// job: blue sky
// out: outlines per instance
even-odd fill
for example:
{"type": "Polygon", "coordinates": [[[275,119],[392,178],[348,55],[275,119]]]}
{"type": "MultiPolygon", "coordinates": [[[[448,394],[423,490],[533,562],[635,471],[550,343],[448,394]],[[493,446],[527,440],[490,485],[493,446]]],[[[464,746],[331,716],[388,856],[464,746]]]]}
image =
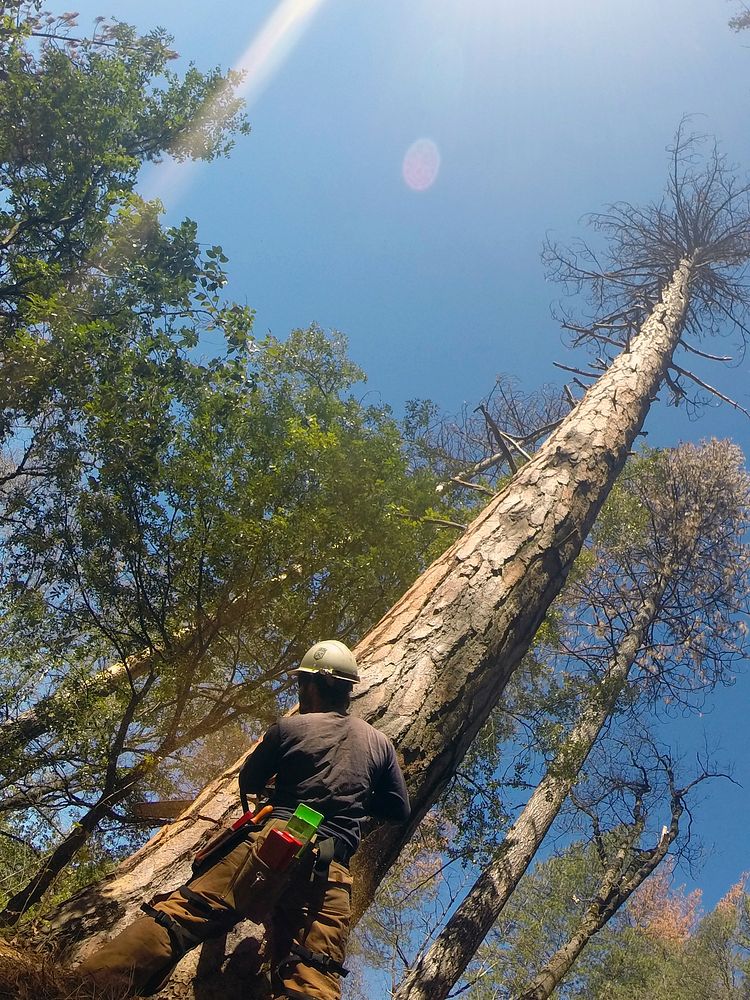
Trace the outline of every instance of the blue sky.
{"type": "MultiPolygon", "coordinates": [[[[558,379],[552,360],[571,361],[549,309],[561,291],[545,280],[539,249],[547,233],[564,240],[580,232],[580,217],[615,200],[641,201],[659,196],[664,183],[667,146],[683,113],[697,114],[696,127],[716,135],[731,159],[750,168],[750,35],[734,35],[726,24],[735,7],[725,0],[558,0],[380,0],[378,4],[338,0],[284,0],[292,27],[263,49],[269,21],[282,5],[272,0],[228,1],[212,6],[165,0],[87,0],[76,5],[83,27],[97,14],[112,15],[145,29],[161,24],[173,33],[182,64],[191,59],[201,68],[232,65],[256,42],[248,97],[252,135],[240,140],[230,159],[183,171],[166,165],[144,176],[144,191],[161,197],[169,219],[196,218],[203,241],[222,244],[231,261],[229,294],[257,309],[257,333],[283,334],[313,321],[348,334],[353,358],[369,373],[369,389],[399,410],[408,397],[430,397],[450,413],[486,394],[497,372],[516,373],[527,388],[558,379]],[[433,184],[417,192],[404,181],[404,156],[418,140],[430,140],[422,178],[440,161],[433,184]]],[[[749,864],[746,849],[750,812],[750,757],[744,732],[750,695],[750,674],[714,698],[711,714],[677,727],[683,746],[701,745],[704,730],[722,745],[744,787],[714,787],[697,812],[696,829],[710,848],[697,881],[711,905],[749,864]]],[[[697,423],[664,405],[653,408],[647,425],[652,445],[731,434],[750,455],[750,421],[726,407],[708,409],[697,423]]],[[[710,374],[710,379],[748,406],[747,363],[710,374]]]]}

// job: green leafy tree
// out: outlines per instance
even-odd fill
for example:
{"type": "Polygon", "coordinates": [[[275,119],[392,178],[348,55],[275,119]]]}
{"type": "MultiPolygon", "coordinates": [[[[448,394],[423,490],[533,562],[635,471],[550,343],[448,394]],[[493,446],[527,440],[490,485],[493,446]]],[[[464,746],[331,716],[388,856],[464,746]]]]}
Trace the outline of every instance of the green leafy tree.
{"type": "MultiPolygon", "coordinates": [[[[315,327],[294,333],[283,343],[270,339],[256,345],[245,367],[215,362],[197,373],[189,395],[168,404],[173,420],[158,425],[162,446],[143,448],[154,465],[150,476],[124,458],[139,446],[140,416],[129,441],[128,401],[141,390],[131,371],[122,371],[122,421],[103,429],[116,434],[123,452],[108,439],[100,451],[107,461],[50,501],[28,533],[15,540],[20,560],[41,543],[56,553],[56,586],[36,595],[49,631],[58,628],[47,651],[45,683],[54,683],[55,696],[46,702],[48,728],[24,745],[9,746],[19,720],[7,724],[6,810],[45,806],[51,821],[74,806],[79,820],[28,885],[20,887],[6,906],[5,921],[15,919],[39,898],[103,819],[116,829],[131,818],[117,807],[152,787],[164,794],[171,786],[187,797],[197,790],[189,775],[202,773],[203,742],[226,727],[217,766],[224,766],[284,704],[287,672],[319,635],[337,634],[353,643],[428,558],[437,530],[418,521],[420,507],[433,503],[433,479],[410,471],[396,424],[385,408],[362,405],[349,390],[361,373],[346,357],[343,337],[328,338],[315,327]],[[135,645],[155,649],[120,675],[101,668],[135,645]],[[89,683],[92,676],[121,679],[115,687],[89,683]],[[73,649],[65,647],[70,634],[77,636],[73,649]],[[158,780],[148,785],[158,763],[158,780]]],[[[37,636],[16,637],[13,652],[26,677],[38,666],[37,636]]]]}
{"type": "Polygon", "coordinates": [[[645,901],[639,894],[634,896],[626,913],[610,934],[597,962],[590,964],[579,994],[595,1000],[611,997],[615,1000],[665,1000],[677,996],[690,1000],[743,1000],[747,995],[750,972],[750,899],[745,890],[745,876],[730,889],[711,912],[701,916],[695,910],[693,893],[686,897],[680,888],[673,888],[669,876],[659,879],[657,873],[644,884],[643,890],[650,890],[645,901]]]}
{"type": "MultiPolygon", "coordinates": [[[[46,15],[37,3],[18,3],[2,8],[0,32],[4,78],[0,94],[0,180],[6,193],[0,213],[0,520],[3,531],[23,532],[30,514],[45,507],[50,483],[70,485],[103,461],[98,445],[116,444],[127,459],[148,475],[149,449],[158,445],[160,424],[169,425],[168,400],[179,401],[198,368],[187,355],[203,326],[224,330],[228,349],[240,351],[248,330],[248,315],[219,308],[216,292],[225,282],[220,248],[201,249],[192,221],[164,230],[159,220],[159,204],[146,204],[134,191],[141,166],[165,155],[209,159],[228,152],[236,134],[249,130],[232,89],[240,77],[215,70],[205,75],[192,66],[182,76],[170,70],[170,37],[160,31],[141,37],[128,25],[98,20],[90,37],[77,37],[74,15],[46,15]],[[134,383],[127,414],[122,413],[120,383],[130,375],[134,383]],[[123,424],[119,440],[114,428],[123,424]]],[[[31,569],[34,582],[44,582],[44,549],[31,569]]],[[[9,578],[19,589],[26,584],[21,567],[9,578]]]]}
{"type": "Polygon", "coordinates": [[[0,217],[0,353],[2,358],[0,516],[4,555],[0,569],[0,679],[7,713],[0,732],[4,827],[24,830],[19,876],[6,885],[5,922],[13,923],[42,897],[104,826],[106,844],[123,852],[140,839],[133,801],[146,795],[193,794],[205,779],[207,762],[221,769],[284,703],[286,672],[308,643],[328,633],[355,641],[442,545],[422,516],[436,506],[430,474],[412,468],[389,410],[359,402],[352,387],[363,375],[347,357],[345,340],[316,328],[294,331],[286,341],[252,338],[252,310],[224,300],[226,258],[219,246],[201,247],[193,221],[165,230],[158,205],[143,202],[134,191],[139,168],[162,155],[210,158],[227,152],[236,133],[248,130],[231,90],[237,75],[169,72],[169,38],[159,31],[140,38],[129,26],[99,22],[91,38],[77,39],[72,17],[44,16],[35,5],[21,5],[0,24],[7,78],[0,93],[0,172],[9,192],[0,217]],[[43,817],[42,828],[23,825],[28,815],[43,817]],[[206,350],[206,333],[220,344],[206,350]]]}
{"type": "MultiPolygon", "coordinates": [[[[140,37],[129,25],[99,19],[90,37],[75,36],[75,15],[47,15],[36,2],[5,5],[0,22],[3,86],[0,95],[0,181],[7,194],[0,215],[0,307],[4,361],[18,373],[37,370],[43,360],[32,357],[25,365],[12,334],[37,325],[52,308],[59,292],[85,289],[92,272],[108,264],[117,273],[123,266],[123,256],[102,255],[113,214],[129,205],[141,166],[162,156],[209,159],[229,152],[236,132],[249,131],[232,88],[241,77],[215,70],[205,74],[191,66],[182,76],[169,70],[171,38],[161,30],[140,37]]],[[[147,261],[138,260],[138,245],[124,260],[148,282],[147,261]]],[[[16,390],[30,408],[41,399],[24,386],[16,390]]],[[[46,359],[65,362],[64,352],[49,344],[46,359]]]]}

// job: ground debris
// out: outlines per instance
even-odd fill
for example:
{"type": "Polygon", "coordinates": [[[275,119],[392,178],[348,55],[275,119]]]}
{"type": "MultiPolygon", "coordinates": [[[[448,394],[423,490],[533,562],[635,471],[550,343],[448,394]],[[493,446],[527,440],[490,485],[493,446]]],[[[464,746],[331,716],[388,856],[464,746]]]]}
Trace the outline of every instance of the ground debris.
{"type": "Polygon", "coordinates": [[[94,982],[88,977],[83,977],[74,970],[65,968],[48,957],[37,953],[26,951],[22,953],[16,949],[0,942],[0,1000],[122,1000],[129,995],[129,982],[122,977],[117,977],[106,983],[94,982]]]}

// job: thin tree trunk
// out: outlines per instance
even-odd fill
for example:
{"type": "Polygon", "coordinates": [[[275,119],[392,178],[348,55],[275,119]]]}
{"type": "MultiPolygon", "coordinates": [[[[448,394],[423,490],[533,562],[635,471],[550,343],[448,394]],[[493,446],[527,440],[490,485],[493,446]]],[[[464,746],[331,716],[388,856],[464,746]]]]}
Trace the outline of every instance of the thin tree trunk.
{"type": "MultiPolygon", "coordinates": [[[[528,648],[548,608],[560,590],[600,508],[621,469],[663,379],[685,321],[693,260],[682,261],[628,352],[621,354],[528,464],[474,522],[464,536],[435,561],[356,649],[364,676],[353,710],[391,737],[401,754],[413,804],[411,822],[399,827],[381,827],[367,835],[357,858],[357,914],[367,906],[385,872],[446,784],[528,648]]],[[[209,785],[177,822],[163,829],[112,875],[61,907],[56,918],[55,940],[86,935],[84,953],[129,920],[141,899],[178,883],[188,875],[190,858],[211,833],[215,820],[224,821],[237,812],[236,778],[240,761],[209,785]]]]}
{"type": "Polygon", "coordinates": [[[516,1000],[547,1000],[568,973],[586,945],[596,933],[600,931],[663,860],[677,835],[679,818],[682,811],[681,804],[673,804],[673,817],[671,827],[664,831],[656,847],[646,853],[645,861],[627,874],[623,874],[622,865],[615,863],[605,874],[600,887],[600,892],[588,908],[571,938],[553,954],[550,959],[516,1000]]]}
{"type": "Polygon", "coordinates": [[[136,765],[126,777],[118,782],[118,787],[97,801],[72,828],[68,835],[61,841],[26,885],[11,896],[0,913],[0,926],[13,926],[33,906],[40,900],[57,877],[72,860],[109,810],[128,796],[134,785],[149,768],[143,765],[136,765]]]}
{"type": "MultiPolygon", "coordinates": [[[[54,850],[24,887],[13,895],[0,913],[0,925],[14,925],[22,915],[39,902],[58,876],[87,842],[109,810],[124,800],[147,774],[151,773],[165,757],[193,744],[198,740],[216,731],[222,726],[216,723],[212,725],[203,720],[186,731],[178,741],[173,732],[162,745],[150,753],[147,759],[135,765],[127,772],[118,776],[116,766],[110,766],[114,781],[106,783],[114,786],[87,810],[82,818],[75,823],[69,833],[54,850]]],[[[118,761],[121,751],[113,751],[113,760],[118,761]]],[[[28,805],[28,798],[18,797],[28,805]]],[[[123,728],[123,736],[127,731],[127,723],[123,728]]]]}
{"type": "Polygon", "coordinates": [[[546,1000],[560,983],[571,968],[585,946],[604,924],[598,904],[592,904],[572,936],[553,956],[531,983],[516,1000],[546,1000]]]}
{"type": "Polygon", "coordinates": [[[643,603],[576,724],[563,743],[553,766],[548,769],[523,810],[508,831],[493,860],[474,883],[467,895],[428,950],[406,975],[393,995],[393,1000],[444,1000],[463,973],[481,943],[500,914],[538,850],[574,784],[583,765],[627,682],[632,665],[656,617],[671,575],[668,569],[656,579],[650,593],[643,603]]]}
{"type": "Polygon", "coordinates": [[[168,650],[160,647],[141,651],[120,661],[115,662],[78,683],[74,689],[68,690],[63,687],[42,698],[29,708],[15,717],[5,719],[0,722],[0,769],[5,758],[12,760],[12,754],[33,740],[56,728],[61,722],[80,713],[82,701],[88,698],[105,696],[128,679],[135,680],[147,674],[158,661],[189,653],[195,642],[195,631],[187,630],[178,636],[176,645],[168,650]]]}
{"type": "Polygon", "coordinates": [[[39,699],[36,703],[17,716],[0,721],[0,773],[3,773],[4,761],[12,761],[13,753],[33,740],[54,729],[68,718],[80,714],[82,699],[105,696],[126,682],[132,682],[146,675],[161,662],[200,658],[219,631],[240,619],[247,610],[247,597],[243,594],[218,610],[211,619],[204,622],[199,629],[193,626],[180,629],[169,647],[159,646],[144,650],[111,664],[76,684],[75,689],[67,690],[64,686],[39,699]]]}

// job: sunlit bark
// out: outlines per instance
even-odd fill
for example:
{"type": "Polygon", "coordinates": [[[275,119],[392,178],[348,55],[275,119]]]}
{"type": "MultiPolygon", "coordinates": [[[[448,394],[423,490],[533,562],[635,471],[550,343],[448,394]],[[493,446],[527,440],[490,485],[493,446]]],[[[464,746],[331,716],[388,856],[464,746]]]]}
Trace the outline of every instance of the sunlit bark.
{"type": "MultiPolygon", "coordinates": [[[[356,649],[364,677],[353,710],[392,737],[401,755],[415,810],[407,826],[378,828],[366,837],[356,861],[358,913],[366,906],[385,872],[450,777],[518,665],[553,599],[557,595],[601,506],[622,467],[662,381],[685,321],[693,262],[683,259],[629,350],[620,355],[531,460],[450,549],[435,561],[356,649]]],[[[237,813],[236,780],[239,762],[209,785],[180,819],[164,829],[106,879],[66,903],[57,913],[50,936],[58,945],[80,943],[75,952],[82,957],[131,918],[141,900],[186,879],[191,857],[216,826],[237,813]]],[[[187,982],[181,995],[193,995],[187,982]]]]}

